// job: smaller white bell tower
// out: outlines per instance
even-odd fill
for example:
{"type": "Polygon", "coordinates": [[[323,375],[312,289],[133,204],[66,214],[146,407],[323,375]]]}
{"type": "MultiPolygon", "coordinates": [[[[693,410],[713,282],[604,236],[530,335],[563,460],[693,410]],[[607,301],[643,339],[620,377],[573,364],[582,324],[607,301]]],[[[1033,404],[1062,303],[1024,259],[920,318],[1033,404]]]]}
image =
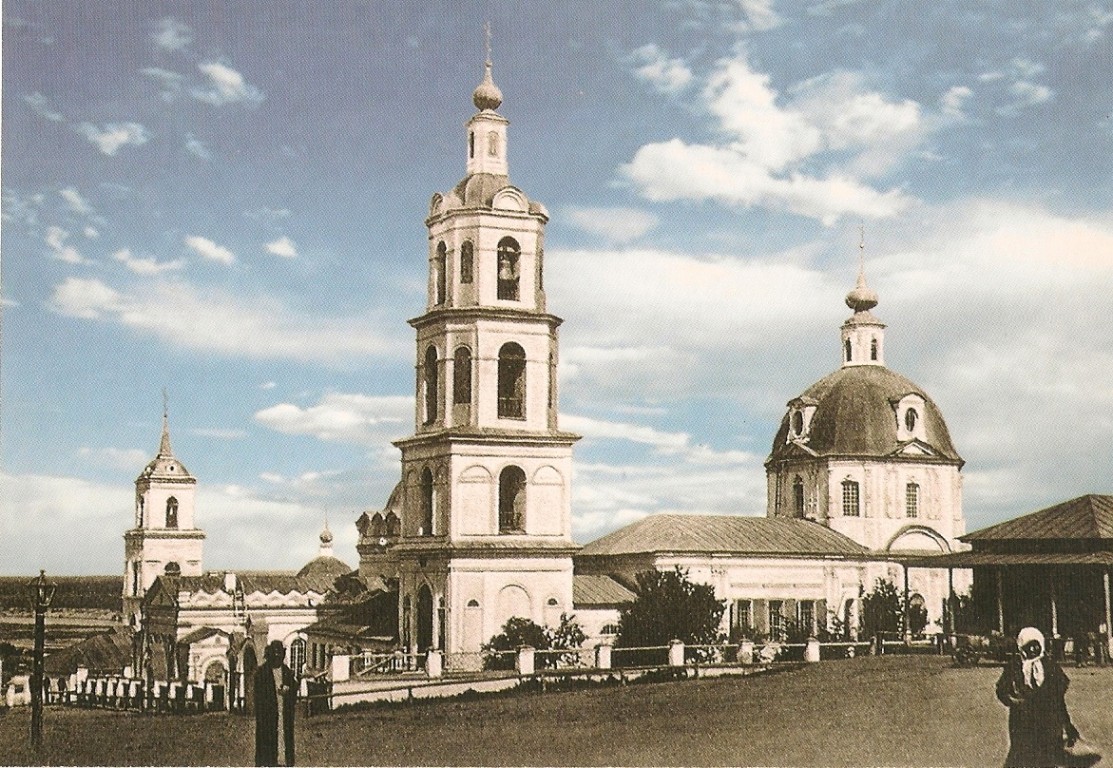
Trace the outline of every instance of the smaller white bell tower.
{"type": "Polygon", "coordinates": [[[174,455],[170,443],[167,413],[164,406],[162,432],[158,453],[145,467],[136,480],[134,527],[125,533],[125,570],[123,584],[123,605],[125,620],[137,629],[141,619],[141,604],[147,590],[159,575],[201,575],[204,532],[194,525],[196,480],[174,455]]]}

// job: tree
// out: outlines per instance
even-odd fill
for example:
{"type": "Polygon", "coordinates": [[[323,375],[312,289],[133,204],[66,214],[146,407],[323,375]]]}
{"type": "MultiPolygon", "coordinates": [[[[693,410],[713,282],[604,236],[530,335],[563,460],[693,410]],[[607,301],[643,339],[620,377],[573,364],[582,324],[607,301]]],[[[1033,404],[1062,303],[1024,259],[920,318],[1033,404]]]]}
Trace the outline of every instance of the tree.
{"type": "Polygon", "coordinates": [[[879,578],[876,582],[873,591],[864,595],[862,599],[862,626],[863,634],[868,637],[884,633],[898,633],[902,630],[904,617],[902,597],[894,584],[888,579],[879,578]]]}
{"type": "MultiPolygon", "coordinates": [[[[515,661],[513,653],[525,645],[538,651],[579,649],[587,637],[573,616],[562,613],[558,627],[554,629],[536,624],[532,620],[521,617],[511,617],[504,625],[501,633],[492,637],[482,648],[485,669],[513,669],[515,661]]],[[[556,666],[558,659],[567,660],[567,655],[544,655],[539,660],[541,666],[556,666]]]]}
{"type": "Polygon", "coordinates": [[[668,645],[674,638],[690,645],[714,644],[719,638],[719,625],[726,608],[726,602],[716,599],[714,588],[709,585],[693,583],[688,577],[688,572],[678,567],[671,571],[650,571],[637,574],[636,599],[621,612],[616,647],[639,647],[668,645]]]}

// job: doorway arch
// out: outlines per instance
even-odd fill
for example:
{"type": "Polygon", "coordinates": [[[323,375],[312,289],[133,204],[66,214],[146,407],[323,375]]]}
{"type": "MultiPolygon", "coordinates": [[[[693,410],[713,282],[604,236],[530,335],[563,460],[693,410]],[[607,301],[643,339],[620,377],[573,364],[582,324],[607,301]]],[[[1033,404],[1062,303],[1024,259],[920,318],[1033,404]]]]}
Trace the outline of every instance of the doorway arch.
{"type": "Polygon", "coordinates": [[[432,594],[428,585],[422,585],[418,591],[416,609],[416,629],[417,649],[418,653],[426,653],[433,645],[433,620],[434,604],[432,594]]]}

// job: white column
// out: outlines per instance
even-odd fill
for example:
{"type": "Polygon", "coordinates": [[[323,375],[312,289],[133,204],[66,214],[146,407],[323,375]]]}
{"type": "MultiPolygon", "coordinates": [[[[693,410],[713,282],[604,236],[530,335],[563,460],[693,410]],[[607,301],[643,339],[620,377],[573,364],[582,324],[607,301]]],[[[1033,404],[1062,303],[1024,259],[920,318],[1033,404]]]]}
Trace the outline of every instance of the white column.
{"type": "Polygon", "coordinates": [[[427,652],[426,663],[426,672],[428,678],[440,678],[443,673],[443,655],[441,651],[436,649],[431,649],[427,652]]]}

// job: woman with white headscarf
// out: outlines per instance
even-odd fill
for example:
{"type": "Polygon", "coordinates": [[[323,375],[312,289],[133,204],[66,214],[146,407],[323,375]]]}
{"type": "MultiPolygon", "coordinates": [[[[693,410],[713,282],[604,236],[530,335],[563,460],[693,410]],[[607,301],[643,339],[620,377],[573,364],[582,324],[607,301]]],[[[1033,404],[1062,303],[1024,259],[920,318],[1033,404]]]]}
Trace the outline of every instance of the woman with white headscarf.
{"type": "Polygon", "coordinates": [[[1079,733],[1070,720],[1065,701],[1069,680],[1059,665],[1047,655],[1044,636],[1037,628],[1025,627],[1016,637],[1019,654],[1008,661],[996,687],[997,698],[1010,709],[1008,720],[1010,747],[1005,763],[1006,767],[1042,768],[1066,765],[1064,744],[1078,739],[1079,733]]]}

